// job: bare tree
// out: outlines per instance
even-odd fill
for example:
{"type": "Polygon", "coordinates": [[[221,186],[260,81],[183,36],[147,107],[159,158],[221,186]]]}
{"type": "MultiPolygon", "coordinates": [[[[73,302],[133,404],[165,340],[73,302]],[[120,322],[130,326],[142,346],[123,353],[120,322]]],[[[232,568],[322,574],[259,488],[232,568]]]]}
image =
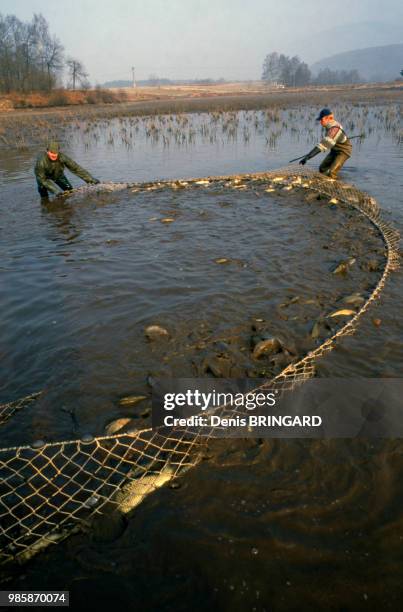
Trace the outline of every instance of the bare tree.
{"type": "Polygon", "coordinates": [[[15,57],[14,56],[14,51],[12,31],[12,25],[10,17],[4,17],[0,14],[0,88],[2,91],[9,92],[13,87],[13,70],[15,57]]]}
{"type": "Polygon", "coordinates": [[[72,84],[72,89],[75,90],[77,83],[84,84],[88,83],[88,74],[85,69],[83,64],[78,60],[74,58],[67,58],[67,65],[72,84]]]}
{"type": "Polygon", "coordinates": [[[43,72],[46,72],[47,78],[47,89],[51,89],[56,83],[57,74],[64,68],[64,61],[63,57],[64,47],[56,36],[50,36],[48,24],[43,16],[35,14],[33,20],[38,39],[38,48],[39,60],[41,64],[43,72]]]}
{"type": "Polygon", "coordinates": [[[332,85],[339,84],[353,84],[363,82],[362,78],[359,74],[357,70],[353,69],[348,71],[344,70],[332,70],[328,68],[322,68],[319,72],[314,81],[314,83],[319,85],[328,84],[332,85]]]}
{"type": "Polygon", "coordinates": [[[151,74],[150,74],[148,79],[149,83],[149,85],[154,87],[159,85],[159,80],[158,76],[154,73],[153,73],[151,74]]]}
{"type": "Polygon", "coordinates": [[[7,15],[3,17],[0,13],[0,91],[30,91],[46,89],[51,89],[56,83],[57,74],[63,67],[63,47],[58,39],[50,34],[48,25],[45,18],[39,14],[35,14],[31,22],[23,22],[13,15],[7,15]]]}
{"type": "Polygon", "coordinates": [[[262,80],[269,82],[277,82],[281,76],[279,66],[279,55],[276,51],[267,55],[264,60],[263,67],[262,80]]]}
{"type": "Polygon", "coordinates": [[[306,85],[310,82],[311,74],[308,65],[300,60],[298,56],[290,57],[276,52],[272,52],[265,57],[263,65],[262,80],[273,83],[280,83],[292,87],[306,85]]]}
{"type": "Polygon", "coordinates": [[[310,83],[312,77],[311,72],[308,66],[305,62],[301,62],[297,69],[295,76],[294,83],[295,87],[304,86],[310,83]]]}

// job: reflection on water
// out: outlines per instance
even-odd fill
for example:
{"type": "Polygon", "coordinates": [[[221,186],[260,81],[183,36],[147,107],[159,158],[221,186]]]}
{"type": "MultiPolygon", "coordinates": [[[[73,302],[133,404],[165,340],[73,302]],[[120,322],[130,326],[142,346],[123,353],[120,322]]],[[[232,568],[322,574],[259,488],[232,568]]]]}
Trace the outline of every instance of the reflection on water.
{"type": "MultiPolygon", "coordinates": [[[[261,374],[249,356],[253,321],[259,319],[297,355],[312,348],[311,326],[316,317],[332,308],[343,293],[368,291],[378,276],[359,267],[368,258],[381,258],[382,246],[368,223],[339,209],[303,201],[299,195],[274,196],[250,192],[199,190],[193,192],[111,193],[40,205],[31,172],[36,150],[5,156],[1,163],[2,389],[3,401],[12,400],[44,387],[48,390],[37,408],[20,413],[3,429],[6,440],[17,443],[37,437],[62,437],[102,431],[107,421],[124,415],[118,399],[128,394],[150,395],[149,375],[211,375],[212,367],[238,367],[238,376],[261,374]],[[156,322],[170,330],[169,345],[152,345],[145,340],[144,326],[156,322]],[[346,279],[337,279],[328,272],[337,261],[355,254],[358,264],[346,279]],[[296,294],[302,300],[285,311],[279,305],[296,294]],[[216,362],[221,354],[230,355],[225,364],[216,362]],[[225,265],[214,263],[220,257],[230,260],[225,265]],[[313,297],[315,304],[302,304],[313,297]]],[[[106,544],[77,540],[46,553],[18,584],[21,588],[66,586],[90,593],[97,592],[124,602],[139,594],[150,602],[150,608],[169,609],[170,598],[194,606],[197,593],[216,609],[298,610],[302,599],[314,609],[368,609],[398,609],[396,567],[401,560],[402,510],[400,442],[223,442],[212,447],[209,460],[185,477],[181,490],[162,490],[142,506],[120,540],[106,544]],[[45,561],[53,573],[42,572],[45,561]],[[189,567],[195,577],[189,584],[189,567]]],[[[189,115],[187,124],[173,118],[151,129],[151,118],[131,125],[123,120],[71,132],[66,151],[103,180],[126,181],[259,171],[279,167],[308,150],[319,136],[312,122],[316,109],[289,111],[265,126],[263,113],[239,113],[207,121],[206,116],[189,115]],[[181,143],[175,125],[187,136],[181,143]]],[[[400,376],[403,361],[402,326],[399,314],[403,291],[400,271],[388,283],[381,303],[372,310],[354,337],[348,338],[320,364],[321,376],[400,376]],[[372,324],[372,317],[381,318],[381,326],[372,324]]],[[[360,107],[344,123],[350,133],[365,129],[368,137],[357,145],[341,177],[376,197],[388,218],[402,230],[401,170],[403,147],[386,109],[374,107],[366,115],[360,107]]],[[[269,376],[273,364],[258,364],[269,376]]]]}

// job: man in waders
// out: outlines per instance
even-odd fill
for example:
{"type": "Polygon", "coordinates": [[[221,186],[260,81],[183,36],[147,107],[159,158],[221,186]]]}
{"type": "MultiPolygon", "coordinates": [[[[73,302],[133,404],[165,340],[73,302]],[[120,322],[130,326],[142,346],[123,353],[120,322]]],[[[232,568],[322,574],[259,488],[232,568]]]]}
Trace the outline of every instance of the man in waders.
{"type": "Polygon", "coordinates": [[[48,198],[48,190],[55,194],[60,193],[53,182],[64,191],[68,191],[74,189],[64,172],[65,167],[89,184],[98,184],[100,181],[87,172],[87,171],[66,155],[60,151],[59,145],[55,140],[48,144],[46,152],[40,155],[36,161],[35,172],[38,190],[41,198],[48,198]]]}
{"type": "Polygon", "coordinates": [[[305,165],[307,161],[322,152],[329,152],[319,167],[319,171],[333,179],[336,179],[340,170],[352,153],[352,146],[340,123],[335,120],[331,110],[327,108],[323,108],[316,120],[320,122],[325,129],[325,137],[298,163],[305,165]]]}

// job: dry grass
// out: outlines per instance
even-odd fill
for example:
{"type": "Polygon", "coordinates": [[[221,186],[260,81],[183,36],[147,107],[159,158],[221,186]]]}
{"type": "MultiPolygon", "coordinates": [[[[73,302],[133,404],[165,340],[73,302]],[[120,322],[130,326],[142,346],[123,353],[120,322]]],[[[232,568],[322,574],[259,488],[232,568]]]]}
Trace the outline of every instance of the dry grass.
{"type": "MultiPolygon", "coordinates": [[[[283,94],[320,93],[327,92],[332,93],[341,92],[354,92],[362,90],[367,91],[379,90],[402,89],[403,85],[403,81],[397,81],[389,83],[379,83],[348,85],[331,85],[321,86],[313,85],[304,87],[284,88],[270,86],[260,81],[251,81],[249,82],[239,82],[218,84],[202,85],[184,85],[176,86],[166,85],[159,87],[142,87],[133,89],[129,88],[125,89],[128,101],[133,101],[147,99],[190,98],[202,98],[207,97],[230,96],[234,95],[238,96],[256,94],[270,94],[279,95],[283,94]]],[[[115,88],[110,91],[120,91],[115,88]]]]}
{"type": "Polygon", "coordinates": [[[63,106],[75,106],[89,104],[107,104],[123,102],[127,100],[125,90],[110,90],[100,89],[73,91],[61,89],[50,92],[36,92],[24,94],[16,92],[0,96],[0,111],[8,111],[16,109],[28,109],[45,108],[63,106]]]}
{"type": "Polygon", "coordinates": [[[347,99],[365,101],[366,96],[370,99],[379,98],[393,98],[401,95],[403,85],[401,81],[377,84],[344,85],[324,86],[310,86],[302,88],[292,88],[278,89],[270,87],[260,81],[244,83],[240,82],[211,85],[191,85],[129,88],[121,89],[94,89],[83,91],[58,90],[48,93],[36,93],[26,94],[16,93],[0,96],[0,113],[26,109],[42,109],[57,107],[130,103],[134,104],[150,102],[174,102],[198,100],[205,101],[237,97],[241,101],[251,97],[261,98],[268,97],[274,102],[291,102],[293,98],[298,104],[307,96],[312,103],[316,99],[324,98],[328,99],[340,97],[347,99]]]}

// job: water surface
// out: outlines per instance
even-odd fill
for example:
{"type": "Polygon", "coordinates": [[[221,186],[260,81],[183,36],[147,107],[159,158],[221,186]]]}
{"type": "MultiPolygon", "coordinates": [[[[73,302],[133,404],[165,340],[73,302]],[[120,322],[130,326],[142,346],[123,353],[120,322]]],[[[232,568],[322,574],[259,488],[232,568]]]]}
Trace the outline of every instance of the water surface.
{"type": "MultiPolygon", "coordinates": [[[[108,420],[127,415],[118,402],[123,395],[149,393],[148,376],[211,373],[211,360],[224,352],[232,355],[229,367],[251,376],[257,369],[276,370],[274,364],[255,364],[249,354],[253,321],[259,319],[297,355],[313,347],[309,332],[316,316],[333,308],[342,294],[369,291],[380,274],[364,270],[369,258],[382,259],[382,243],[368,222],[346,210],[306,201],[299,194],[275,195],[248,191],[201,189],[188,191],[124,192],[75,198],[63,203],[41,207],[31,171],[37,149],[6,152],[1,157],[2,401],[9,401],[45,387],[47,393],[35,406],[19,413],[2,429],[5,443],[19,443],[37,437],[59,439],[88,432],[101,433],[108,420]],[[149,345],[143,333],[149,323],[164,325],[171,335],[168,344],[149,345]],[[330,271],[336,262],[354,254],[358,263],[345,279],[335,278],[330,271]],[[316,300],[316,305],[298,304],[285,310],[279,306],[294,295],[316,300]],[[219,258],[229,258],[226,264],[214,263],[219,258]]],[[[360,441],[326,441],[223,441],[212,446],[209,460],[185,475],[180,490],[163,489],[147,500],[136,512],[125,533],[114,542],[102,543],[80,536],[43,554],[15,584],[22,588],[68,588],[126,604],[139,596],[147,609],[197,608],[199,600],[215,609],[285,610],[310,609],[398,609],[400,598],[401,541],[403,537],[401,445],[399,441],[360,441]]],[[[289,159],[310,149],[319,135],[312,120],[317,109],[293,109],[268,122],[262,113],[242,113],[215,120],[205,115],[170,120],[160,126],[152,117],[137,124],[116,120],[112,125],[80,126],[65,134],[67,152],[102,180],[136,181],[261,171],[286,165],[289,159]],[[179,142],[175,136],[175,125],[187,137],[179,142]]],[[[389,107],[355,108],[348,115],[344,106],[339,110],[347,128],[367,132],[341,176],[378,199],[386,219],[402,230],[402,142],[398,134],[398,108],[391,117],[389,107]]],[[[320,365],[321,376],[400,376],[403,360],[401,310],[403,288],[401,271],[391,276],[380,302],[363,321],[354,337],[346,339],[320,365]]]]}

